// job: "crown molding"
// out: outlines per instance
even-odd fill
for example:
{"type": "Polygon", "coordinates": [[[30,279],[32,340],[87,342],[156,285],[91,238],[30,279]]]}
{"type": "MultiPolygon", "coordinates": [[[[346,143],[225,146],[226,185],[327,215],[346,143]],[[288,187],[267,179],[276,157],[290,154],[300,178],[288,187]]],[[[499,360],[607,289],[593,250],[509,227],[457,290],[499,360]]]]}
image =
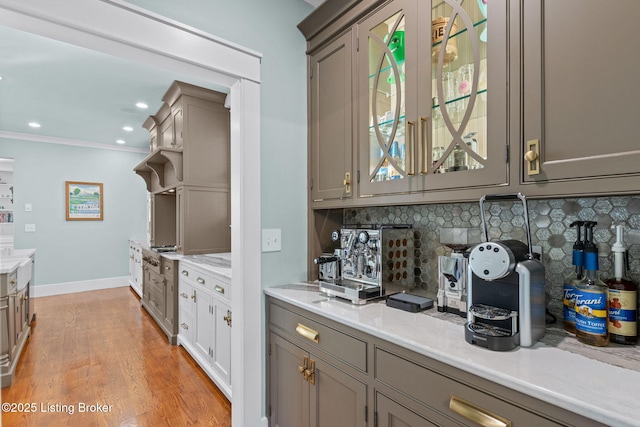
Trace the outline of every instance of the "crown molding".
{"type": "Polygon", "coordinates": [[[141,148],[130,147],[100,143],[91,141],[79,140],[64,138],[50,136],[21,133],[2,131],[0,131],[0,139],[5,139],[30,141],[66,145],[107,150],[123,151],[137,153],[148,154],[149,150],[141,148]]]}

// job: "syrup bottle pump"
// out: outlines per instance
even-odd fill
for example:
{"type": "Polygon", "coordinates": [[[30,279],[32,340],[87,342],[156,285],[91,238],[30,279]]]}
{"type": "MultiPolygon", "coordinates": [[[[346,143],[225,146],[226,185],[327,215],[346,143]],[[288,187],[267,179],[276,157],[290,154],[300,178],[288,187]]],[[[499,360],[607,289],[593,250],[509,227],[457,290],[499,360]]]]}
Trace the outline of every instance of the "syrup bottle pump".
{"type": "Polygon", "coordinates": [[[598,224],[592,221],[588,221],[584,223],[586,236],[584,252],[585,272],[585,278],[576,285],[576,299],[575,303],[576,319],[576,338],[583,343],[596,346],[607,346],[609,342],[609,336],[607,328],[608,320],[608,303],[607,298],[608,288],[597,276],[598,268],[598,249],[593,240],[593,227],[598,224]]]}
{"type": "Polygon", "coordinates": [[[584,272],[584,248],[585,244],[580,235],[585,223],[582,221],[575,221],[570,224],[570,227],[576,227],[577,233],[577,237],[573,246],[572,263],[575,267],[575,276],[573,273],[565,279],[563,289],[563,301],[564,323],[564,329],[570,332],[575,333],[576,328],[575,323],[575,286],[582,280],[584,272]]]}
{"type": "Polygon", "coordinates": [[[609,331],[610,341],[622,344],[632,345],[636,343],[637,339],[637,285],[632,281],[625,277],[628,266],[628,254],[623,239],[623,226],[619,224],[616,228],[616,241],[611,248],[614,255],[614,276],[604,282],[608,285],[609,312],[608,331],[609,331]]]}

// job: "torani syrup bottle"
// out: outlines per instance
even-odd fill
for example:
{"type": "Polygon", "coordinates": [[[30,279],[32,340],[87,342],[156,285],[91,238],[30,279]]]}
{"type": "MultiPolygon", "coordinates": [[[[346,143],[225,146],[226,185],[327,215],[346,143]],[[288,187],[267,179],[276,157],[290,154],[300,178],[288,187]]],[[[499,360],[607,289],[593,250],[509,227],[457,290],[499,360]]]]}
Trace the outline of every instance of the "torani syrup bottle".
{"type": "Polygon", "coordinates": [[[637,315],[638,311],[637,302],[637,285],[625,276],[628,264],[626,257],[627,253],[623,240],[623,226],[619,224],[616,228],[616,241],[612,247],[612,251],[614,254],[614,276],[604,282],[609,288],[608,293],[609,315],[608,328],[610,341],[621,344],[634,345],[637,341],[637,315]]]}
{"type": "Polygon", "coordinates": [[[584,225],[584,221],[575,221],[570,224],[570,228],[576,226],[577,234],[577,238],[573,246],[573,250],[572,263],[575,267],[575,272],[565,279],[563,287],[563,297],[564,329],[574,334],[576,330],[575,323],[575,285],[581,281],[583,277],[584,267],[584,241],[581,240],[581,229],[584,225]]]}
{"type": "Polygon", "coordinates": [[[583,343],[596,346],[607,346],[609,342],[609,336],[607,328],[608,320],[608,304],[607,297],[608,287],[597,277],[598,267],[598,250],[593,241],[593,228],[597,223],[588,220],[585,224],[586,237],[584,250],[585,272],[585,278],[576,285],[576,298],[575,302],[576,320],[576,338],[583,343]]]}

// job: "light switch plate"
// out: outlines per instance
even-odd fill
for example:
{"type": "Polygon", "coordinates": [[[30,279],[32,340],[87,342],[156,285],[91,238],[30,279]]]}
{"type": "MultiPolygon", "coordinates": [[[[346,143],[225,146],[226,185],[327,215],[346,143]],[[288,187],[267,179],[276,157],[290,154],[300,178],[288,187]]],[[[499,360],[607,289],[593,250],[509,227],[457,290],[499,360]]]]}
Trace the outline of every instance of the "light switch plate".
{"type": "Polygon", "coordinates": [[[25,232],[35,232],[36,230],[36,225],[34,224],[25,224],[25,232]]]}
{"type": "Polygon", "coordinates": [[[24,208],[25,212],[31,212],[33,209],[32,204],[30,203],[25,203],[24,208]]]}
{"type": "Polygon", "coordinates": [[[281,229],[262,229],[262,252],[268,252],[281,251],[281,229]]]}

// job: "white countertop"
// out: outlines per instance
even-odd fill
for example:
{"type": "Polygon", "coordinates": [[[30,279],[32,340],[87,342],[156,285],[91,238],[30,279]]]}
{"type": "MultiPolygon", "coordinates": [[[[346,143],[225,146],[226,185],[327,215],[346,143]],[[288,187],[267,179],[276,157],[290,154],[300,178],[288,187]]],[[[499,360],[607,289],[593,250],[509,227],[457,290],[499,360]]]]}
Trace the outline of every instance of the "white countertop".
{"type": "Polygon", "coordinates": [[[180,262],[186,262],[231,280],[232,269],[231,268],[231,252],[226,253],[219,253],[196,255],[188,255],[180,258],[180,262]]]}
{"type": "MultiPolygon", "coordinates": [[[[402,346],[416,352],[544,401],[606,424],[618,426],[640,426],[640,418],[637,413],[638,397],[640,390],[640,369],[636,369],[637,351],[636,347],[612,348],[612,359],[617,354],[627,352],[631,355],[631,368],[618,366],[580,354],[541,342],[530,348],[517,348],[508,352],[496,352],[467,343],[464,338],[463,320],[456,322],[430,315],[436,308],[420,313],[411,313],[389,307],[383,302],[373,302],[359,307],[344,301],[329,298],[319,292],[317,285],[304,283],[264,289],[266,294],[309,311],[402,346]]],[[[577,341],[572,337],[566,336],[567,340],[577,341]]]]}
{"type": "Polygon", "coordinates": [[[12,272],[26,259],[32,256],[37,251],[34,249],[13,249],[9,255],[0,254],[0,274],[7,274],[12,272]]]}

